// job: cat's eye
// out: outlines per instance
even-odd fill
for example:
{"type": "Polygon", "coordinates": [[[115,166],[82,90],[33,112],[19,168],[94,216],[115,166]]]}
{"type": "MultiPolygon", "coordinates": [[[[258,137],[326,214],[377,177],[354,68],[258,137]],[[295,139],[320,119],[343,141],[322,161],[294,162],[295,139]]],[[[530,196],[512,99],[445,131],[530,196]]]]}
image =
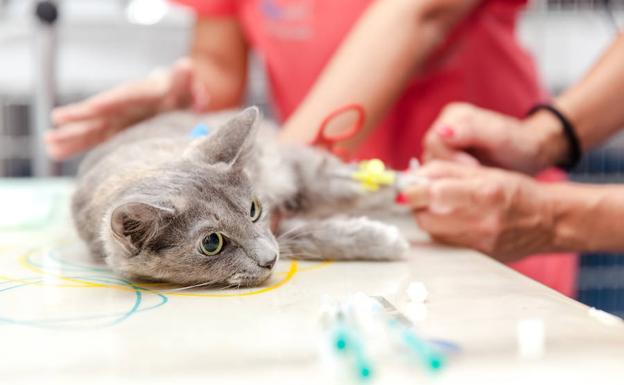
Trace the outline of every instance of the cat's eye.
{"type": "Polygon", "coordinates": [[[262,208],[259,202],[255,197],[252,201],[250,210],[250,214],[252,222],[255,222],[260,219],[262,212],[262,208]]]}
{"type": "Polygon", "coordinates": [[[213,256],[217,254],[222,250],[224,242],[222,234],[214,232],[210,234],[203,238],[200,245],[199,249],[201,253],[207,256],[213,256]]]}

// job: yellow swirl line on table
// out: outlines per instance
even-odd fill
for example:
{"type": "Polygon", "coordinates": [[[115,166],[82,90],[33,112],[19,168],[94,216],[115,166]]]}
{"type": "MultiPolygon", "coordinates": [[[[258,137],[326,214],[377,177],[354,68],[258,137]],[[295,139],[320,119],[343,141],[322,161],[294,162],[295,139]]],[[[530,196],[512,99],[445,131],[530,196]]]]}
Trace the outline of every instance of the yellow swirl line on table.
{"type": "Polygon", "coordinates": [[[299,272],[306,272],[310,271],[319,270],[327,267],[334,263],[334,261],[332,260],[323,260],[325,261],[320,261],[319,263],[309,266],[303,267],[299,269],[299,272]]]}
{"type": "Polygon", "coordinates": [[[3,280],[0,283],[11,282],[9,283],[14,283],[29,284],[36,280],[39,280],[39,278],[33,279],[23,279],[15,278],[8,276],[4,275],[0,275],[0,280],[3,280]]]}
{"type": "Polygon", "coordinates": [[[28,259],[35,252],[30,252],[23,255],[19,258],[19,262],[22,267],[35,273],[42,275],[52,276],[66,281],[84,285],[84,287],[93,287],[114,288],[127,291],[135,291],[135,289],[131,289],[124,285],[106,284],[99,283],[93,282],[87,280],[79,279],[68,277],[58,274],[43,270],[31,264],[28,259]]]}
{"type": "Polygon", "coordinates": [[[5,283],[16,283],[28,285],[46,285],[50,286],[68,288],[66,287],[76,288],[80,288],[89,287],[88,285],[82,284],[60,284],[49,282],[44,281],[41,277],[24,279],[22,278],[16,278],[4,275],[0,275],[0,284],[5,283]]]}
{"type": "Polygon", "coordinates": [[[242,297],[256,295],[265,293],[276,289],[282,286],[288,282],[295,276],[298,271],[298,262],[293,260],[290,264],[290,267],[283,278],[269,286],[248,292],[236,293],[204,293],[182,292],[176,292],[164,290],[157,290],[144,288],[139,284],[135,284],[136,287],[116,284],[106,284],[94,282],[87,280],[67,277],[62,275],[43,270],[31,264],[28,258],[33,253],[25,253],[19,260],[21,266],[26,269],[41,275],[53,276],[66,281],[79,284],[80,287],[101,288],[107,288],[116,289],[124,291],[135,291],[137,288],[143,291],[147,291],[153,294],[165,294],[170,296],[204,297],[217,298],[242,297]]]}
{"type": "Polygon", "coordinates": [[[284,278],[267,287],[252,291],[248,292],[240,293],[223,293],[219,294],[215,293],[176,293],[168,292],[164,291],[163,294],[179,296],[202,297],[227,298],[225,297],[241,297],[262,294],[276,289],[280,287],[292,279],[298,270],[298,261],[291,261],[290,268],[286,273],[284,278]]]}

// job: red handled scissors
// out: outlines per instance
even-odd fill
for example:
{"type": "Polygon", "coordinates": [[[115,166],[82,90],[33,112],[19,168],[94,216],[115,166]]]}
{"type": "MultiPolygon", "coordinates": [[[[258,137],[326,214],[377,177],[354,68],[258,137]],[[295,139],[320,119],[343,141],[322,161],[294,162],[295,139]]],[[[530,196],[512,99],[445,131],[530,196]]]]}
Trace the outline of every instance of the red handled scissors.
{"type": "Polygon", "coordinates": [[[346,149],[336,146],[340,142],[352,138],[358,134],[364,126],[365,114],[364,108],[358,104],[348,104],[333,111],[322,121],[317,135],[312,144],[327,149],[328,151],[344,160],[348,159],[349,155],[346,149]]]}

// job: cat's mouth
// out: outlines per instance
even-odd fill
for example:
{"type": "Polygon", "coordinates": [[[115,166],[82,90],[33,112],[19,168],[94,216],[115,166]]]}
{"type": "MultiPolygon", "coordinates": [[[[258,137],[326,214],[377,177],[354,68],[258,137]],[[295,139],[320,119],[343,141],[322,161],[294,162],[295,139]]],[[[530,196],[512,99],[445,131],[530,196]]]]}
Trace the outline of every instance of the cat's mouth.
{"type": "Polygon", "coordinates": [[[261,284],[269,278],[271,274],[271,270],[267,269],[267,273],[263,272],[260,274],[255,274],[253,275],[248,273],[242,272],[235,273],[226,280],[227,284],[230,285],[241,287],[256,286],[261,284]]]}

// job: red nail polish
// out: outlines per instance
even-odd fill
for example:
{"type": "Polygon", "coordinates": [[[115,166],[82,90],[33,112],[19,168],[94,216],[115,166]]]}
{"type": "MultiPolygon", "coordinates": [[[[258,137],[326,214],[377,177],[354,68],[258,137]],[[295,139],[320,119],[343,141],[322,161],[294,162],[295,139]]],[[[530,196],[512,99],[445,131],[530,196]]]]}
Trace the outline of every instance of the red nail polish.
{"type": "Polygon", "coordinates": [[[398,192],[395,198],[395,202],[400,205],[405,205],[409,204],[409,199],[404,193],[398,192]]]}
{"type": "Polygon", "coordinates": [[[440,136],[441,136],[444,138],[449,138],[453,137],[455,133],[453,129],[450,126],[446,125],[440,125],[436,130],[440,136]]]}

